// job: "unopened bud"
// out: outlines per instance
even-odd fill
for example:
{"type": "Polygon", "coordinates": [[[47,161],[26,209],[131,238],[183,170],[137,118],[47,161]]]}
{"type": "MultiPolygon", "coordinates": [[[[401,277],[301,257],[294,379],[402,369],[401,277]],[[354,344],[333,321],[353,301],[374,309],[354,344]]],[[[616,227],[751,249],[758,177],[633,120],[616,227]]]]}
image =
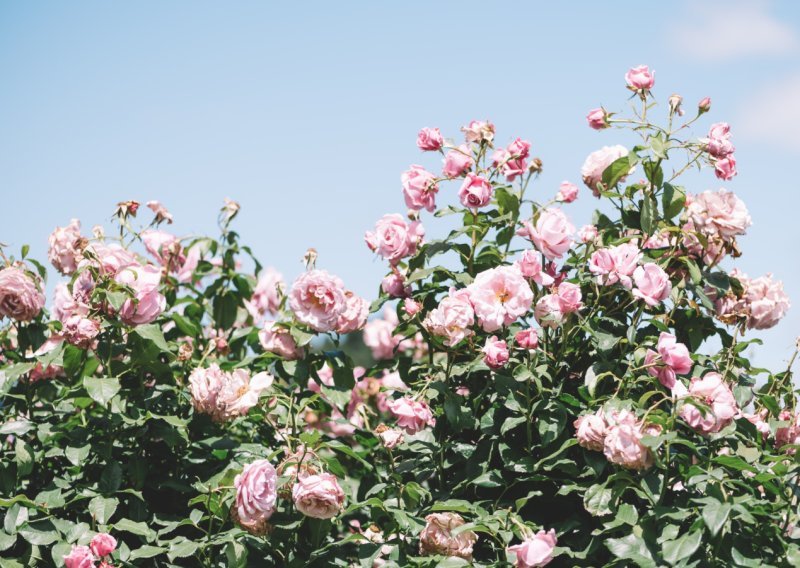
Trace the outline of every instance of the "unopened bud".
{"type": "Polygon", "coordinates": [[[528,168],[530,172],[535,173],[541,173],[543,170],[543,164],[541,159],[537,157],[532,159],[530,164],[528,168]]]}
{"type": "Polygon", "coordinates": [[[700,115],[706,112],[710,111],[711,105],[711,101],[710,97],[704,97],[698,104],[698,111],[700,115]]]}
{"type": "Polygon", "coordinates": [[[679,94],[674,94],[669,97],[668,101],[671,114],[676,114],[679,116],[683,116],[684,112],[681,107],[683,99],[679,94]]]}

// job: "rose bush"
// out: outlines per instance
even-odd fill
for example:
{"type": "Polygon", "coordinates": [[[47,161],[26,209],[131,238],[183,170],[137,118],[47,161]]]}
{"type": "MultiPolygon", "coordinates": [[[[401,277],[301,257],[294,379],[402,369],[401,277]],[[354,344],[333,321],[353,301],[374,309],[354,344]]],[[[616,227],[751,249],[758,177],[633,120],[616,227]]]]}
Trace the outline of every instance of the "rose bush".
{"type": "Polygon", "coordinates": [[[791,367],[775,373],[750,365],[746,331],[776,326],[790,306],[780,281],[771,275],[751,278],[731,267],[751,220],[746,206],[731,190],[682,187],[681,174],[696,165],[727,181],[737,174],[730,126],[717,122],[695,139],[690,131],[712,107],[707,97],[687,119],[679,95],[670,96],[661,125],[653,122],[655,73],[641,65],[624,75],[633,100],[630,113],[590,110],[587,125],[608,140],[570,175],[581,177],[588,191],[568,181],[549,189],[535,184],[543,163],[521,137],[503,146],[492,122],[472,120],[454,140],[435,128],[422,128],[416,141],[419,151],[441,155],[443,164],[412,165],[400,178],[407,215],[388,213],[365,231],[366,245],[388,265],[371,304],[318,263],[312,248],[306,256],[307,270],[292,282],[261,266],[231,227],[239,206],[228,200],[219,215],[220,238],[179,238],[163,228],[174,220],[164,205],[152,200],[147,215],[134,200],[117,205],[118,234],[85,233],[75,218],[50,236],[49,260],[60,275],[49,311],[45,306],[45,267],[27,255],[3,251],[0,273],[0,451],[0,566],[461,566],[800,566],[798,517],[800,421],[791,367]],[[598,211],[577,230],[564,204],[597,197],[598,211]],[[444,238],[426,238],[425,226],[446,215],[458,221],[444,238]]]}

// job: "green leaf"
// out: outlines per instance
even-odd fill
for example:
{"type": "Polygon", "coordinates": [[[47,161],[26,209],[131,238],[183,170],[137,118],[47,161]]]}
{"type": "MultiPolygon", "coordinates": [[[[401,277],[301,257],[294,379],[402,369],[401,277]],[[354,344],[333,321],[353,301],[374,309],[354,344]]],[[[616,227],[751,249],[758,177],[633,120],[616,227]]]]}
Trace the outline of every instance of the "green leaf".
{"type": "Polygon", "coordinates": [[[664,184],[664,190],[662,196],[662,206],[665,219],[670,220],[681,212],[684,207],[686,198],[684,190],[680,187],[674,186],[668,183],[664,184]]]}
{"type": "Polygon", "coordinates": [[[728,517],[732,507],[730,503],[723,503],[715,500],[704,506],[702,510],[702,518],[711,535],[715,537],[725,523],[728,517]]]}
{"type": "Polygon", "coordinates": [[[6,512],[4,519],[4,523],[3,527],[5,532],[12,535],[17,533],[17,528],[27,521],[29,515],[28,508],[24,507],[18,503],[14,503],[6,512]]]}
{"type": "Polygon", "coordinates": [[[144,546],[132,551],[129,558],[131,560],[139,559],[144,558],[151,558],[159,555],[167,551],[162,547],[148,545],[144,545],[144,546]]]}
{"type": "Polygon", "coordinates": [[[114,523],[114,530],[128,532],[136,535],[145,537],[149,542],[155,538],[155,533],[145,522],[135,522],[129,519],[122,519],[114,523]]]}
{"type": "Polygon", "coordinates": [[[640,568],[656,568],[656,563],[652,554],[641,537],[633,533],[624,537],[616,539],[607,539],[605,543],[608,548],[614,556],[620,559],[634,561],[640,568]]]}
{"type": "MultiPolygon", "coordinates": [[[[605,188],[612,188],[624,177],[628,175],[631,169],[635,166],[639,159],[632,153],[613,161],[604,171],[602,175],[602,182],[605,188]]],[[[594,190],[597,188],[591,188],[594,190]]]]}
{"type": "Polygon", "coordinates": [[[15,544],[17,539],[16,535],[10,535],[3,531],[0,531],[0,552],[4,551],[10,548],[15,544]]]}
{"type": "Polygon", "coordinates": [[[685,559],[688,559],[698,548],[701,542],[702,536],[702,531],[696,530],[682,536],[677,539],[665,542],[662,546],[662,553],[665,561],[672,565],[674,565],[685,559]]]}
{"type": "Polygon", "coordinates": [[[88,510],[97,523],[106,525],[118,507],[119,501],[117,498],[105,498],[101,496],[97,496],[90,501],[88,506],[88,510]]]}
{"type": "Polygon", "coordinates": [[[100,481],[98,487],[103,493],[113,493],[120,487],[122,476],[122,468],[118,463],[114,462],[107,465],[101,474],[100,481]]]}
{"type": "Polygon", "coordinates": [[[227,566],[230,568],[243,568],[247,563],[248,551],[246,547],[239,542],[233,541],[228,543],[225,549],[225,554],[227,561],[227,566]]]}
{"type": "Polygon", "coordinates": [[[611,489],[607,488],[605,484],[596,484],[588,488],[584,496],[584,506],[587,511],[594,516],[601,516],[611,513],[609,506],[613,494],[611,489]]]}
{"type": "Polygon", "coordinates": [[[641,227],[642,231],[649,235],[655,234],[656,224],[657,222],[654,199],[649,195],[645,195],[642,202],[641,213],[641,227]]]}
{"type": "Polygon", "coordinates": [[[178,558],[184,558],[193,555],[200,546],[197,542],[189,540],[184,540],[177,543],[170,543],[169,551],[167,555],[171,562],[178,558]]]}
{"type": "Polygon", "coordinates": [[[143,339],[151,342],[162,352],[170,353],[170,349],[159,326],[154,324],[148,324],[144,325],[138,326],[132,331],[143,339]]]}
{"type": "Polygon", "coordinates": [[[237,315],[238,303],[237,296],[232,292],[228,291],[224,291],[216,296],[213,302],[213,317],[217,328],[226,330],[232,327],[237,315]]]}
{"type": "Polygon", "coordinates": [[[46,546],[58,541],[60,537],[58,532],[52,522],[48,520],[25,524],[18,529],[18,534],[28,542],[35,546],[46,546]]]}
{"type": "Polygon", "coordinates": [[[120,390],[121,386],[119,380],[115,378],[104,378],[84,377],[83,383],[90,397],[104,407],[111,399],[120,390]]]}
{"type": "Polygon", "coordinates": [[[28,475],[33,471],[34,459],[33,451],[30,445],[20,438],[17,438],[15,444],[15,462],[17,465],[17,475],[20,477],[24,477],[28,475]]]}

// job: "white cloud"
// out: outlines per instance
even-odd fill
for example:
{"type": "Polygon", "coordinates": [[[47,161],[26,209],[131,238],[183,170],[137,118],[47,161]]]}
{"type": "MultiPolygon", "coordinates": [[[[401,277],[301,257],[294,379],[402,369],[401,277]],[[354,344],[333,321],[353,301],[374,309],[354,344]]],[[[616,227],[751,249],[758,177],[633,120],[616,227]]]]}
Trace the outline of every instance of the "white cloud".
{"type": "Polygon", "coordinates": [[[745,100],[736,123],[737,132],[744,136],[750,137],[756,140],[766,142],[772,145],[800,153],[800,138],[798,134],[800,130],[800,74],[794,74],[780,81],[766,85],[745,100]]]}
{"type": "Polygon", "coordinates": [[[694,59],[705,61],[729,60],[758,55],[774,56],[794,53],[800,45],[796,31],[771,13],[771,3],[764,1],[747,0],[727,1],[714,0],[701,2],[693,1],[687,4],[683,14],[679,16],[681,22],[673,24],[669,32],[669,41],[677,51],[694,59]]]}

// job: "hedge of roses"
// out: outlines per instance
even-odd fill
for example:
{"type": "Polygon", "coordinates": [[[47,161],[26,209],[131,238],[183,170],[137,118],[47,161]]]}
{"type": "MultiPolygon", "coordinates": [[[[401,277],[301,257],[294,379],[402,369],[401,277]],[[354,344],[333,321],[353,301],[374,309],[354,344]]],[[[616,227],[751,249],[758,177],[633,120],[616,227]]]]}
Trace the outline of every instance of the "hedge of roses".
{"type": "Polygon", "coordinates": [[[400,177],[406,213],[385,214],[365,234],[366,246],[387,263],[373,303],[357,295],[309,249],[305,272],[292,282],[259,264],[231,226],[239,205],[227,200],[219,215],[221,237],[180,239],[167,230],[173,216],[160,202],[120,202],[115,215],[120,232],[86,231],[76,219],[50,235],[49,262],[62,277],[46,310],[44,266],[22,251],[18,257],[4,250],[0,281],[0,507],[0,566],[461,566],[800,566],[797,465],[800,425],[790,367],[776,374],[750,365],[746,331],[774,327],[790,307],[781,283],[770,275],[753,278],[730,268],[751,220],[744,202],[717,184],[737,175],[731,130],[725,122],[699,126],[712,105],[707,98],[685,115],[682,98],[674,94],[659,111],[652,93],[655,75],[643,65],[625,74],[632,107],[625,115],[594,108],[586,118],[610,143],[588,156],[580,172],[585,189],[567,180],[555,189],[536,185],[543,165],[523,138],[504,143],[489,121],[471,121],[455,139],[424,127],[416,140],[426,165],[413,165],[400,177]],[[579,197],[600,205],[591,222],[576,228],[566,206],[579,197]],[[690,190],[680,185],[681,174],[694,167],[711,170],[707,187],[690,190]],[[458,221],[445,239],[427,239],[424,227],[444,215],[458,221]],[[621,129],[640,137],[633,148],[614,143],[621,129]]]}

